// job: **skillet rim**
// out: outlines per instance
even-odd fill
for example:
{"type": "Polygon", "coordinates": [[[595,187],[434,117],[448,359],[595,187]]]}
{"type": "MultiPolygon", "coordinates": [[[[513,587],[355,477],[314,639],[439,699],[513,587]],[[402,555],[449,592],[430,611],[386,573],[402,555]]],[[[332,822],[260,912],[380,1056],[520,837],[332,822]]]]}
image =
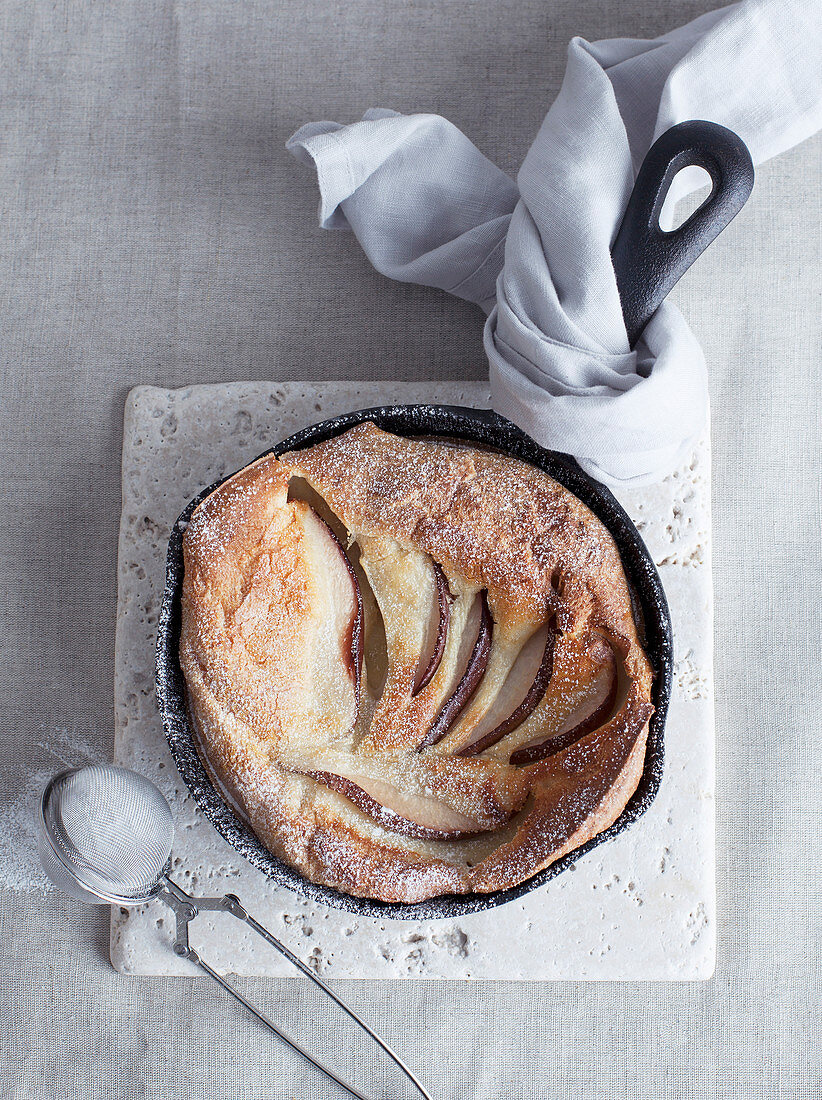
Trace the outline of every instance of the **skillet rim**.
{"type": "Polygon", "coordinates": [[[662,779],[664,756],[664,727],[670,695],[673,666],[673,641],[670,614],[662,583],[652,558],[636,528],[611,491],[585,473],[573,457],[543,448],[506,418],[490,410],[439,404],[394,404],[355,410],[306,427],[257,456],[279,455],[327,440],[368,419],[394,434],[409,436],[448,436],[491,447],[542,469],[587,505],[608,528],[617,545],[634,596],[642,613],[646,651],[654,671],[652,698],[656,710],[650,721],[642,779],[620,816],[609,828],[517,886],[489,893],[451,894],[413,903],[397,903],[357,897],[312,882],[266,849],[246,824],[239,819],[211,781],[200,758],[186,713],[184,680],[178,658],[183,570],[182,535],[195,508],[234,473],[218,479],[189,502],[173,525],[168,544],[165,579],[156,648],[156,694],[165,734],[179,774],[200,809],[229,845],[271,880],[313,901],[366,916],[399,919],[444,919],[494,908],[541,887],[600,844],[616,836],[643,815],[656,796],[662,779]]]}

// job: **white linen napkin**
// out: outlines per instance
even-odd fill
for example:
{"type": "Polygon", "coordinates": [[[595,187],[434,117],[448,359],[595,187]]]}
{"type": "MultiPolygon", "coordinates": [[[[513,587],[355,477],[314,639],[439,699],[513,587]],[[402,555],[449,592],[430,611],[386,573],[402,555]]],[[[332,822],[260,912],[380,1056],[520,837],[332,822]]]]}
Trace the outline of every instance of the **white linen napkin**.
{"type": "MultiPolygon", "coordinates": [[[[588,473],[611,485],[644,484],[661,478],[686,454],[705,423],[709,401],[704,355],[680,312],[669,302],[658,309],[633,352],[629,347],[609,253],[639,166],[653,141],[675,123],[693,118],[719,122],[742,136],[756,164],[794,145],[822,127],[822,3],[818,0],[746,0],[700,18],[655,40],[616,39],[594,43],[572,39],[564,83],[520,169],[516,185],[449,122],[440,116],[373,109],[352,126],[320,121],[301,127],[286,144],[296,158],[316,168],[321,195],[319,224],[326,228],[351,228],[377,270],[393,278],[438,287],[479,304],[488,313],[484,335],[494,407],[547,447],[574,455],[588,473]]],[[[693,184],[693,175],[682,172],[675,182],[680,198],[693,184]]]]}

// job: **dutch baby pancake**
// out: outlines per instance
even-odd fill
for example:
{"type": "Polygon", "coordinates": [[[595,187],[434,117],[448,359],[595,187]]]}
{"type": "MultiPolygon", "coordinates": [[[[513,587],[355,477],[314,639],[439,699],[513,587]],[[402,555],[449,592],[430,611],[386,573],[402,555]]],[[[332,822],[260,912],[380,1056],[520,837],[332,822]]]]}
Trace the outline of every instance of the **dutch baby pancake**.
{"type": "Polygon", "coordinates": [[[209,774],[267,848],[310,880],[355,896],[411,903],[445,894],[494,891],[517,885],[609,827],[623,811],[642,775],[651,702],[652,670],[640,640],[620,554],[608,530],[581,501],[542,471],[507,455],[456,440],[399,437],[365,422],[332,439],[280,457],[265,456],[221,484],[195,510],[185,533],[180,661],[186,682],[189,718],[209,774]]]}

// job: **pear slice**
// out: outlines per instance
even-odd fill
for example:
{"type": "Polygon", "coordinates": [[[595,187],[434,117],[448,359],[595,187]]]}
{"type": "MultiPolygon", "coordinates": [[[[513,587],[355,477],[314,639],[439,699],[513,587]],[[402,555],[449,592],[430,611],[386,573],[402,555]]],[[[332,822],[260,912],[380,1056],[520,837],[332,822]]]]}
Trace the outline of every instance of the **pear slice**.
{"type": "Polygon", "coordinates": [[[525,773],[506,764],[487,760],[457,761],[451,757],[365,757],[339,752],[327,751],[295,762],[295,769],[346,797],[383,827],[397,833],[422,839],[455,840],[500,828],[522,807],[528,791],[525,773]]]}
{"type": "Polygon", "coordinates": [[[536,708],[547,691],[553,672],[553,658],[558,633],[556,617],[553,613],[548,622],[534,632],[519,652],[500,689],[487,711],[473,729],[470,741],[455,753],[461,757],[474,756],[495,744],[525,721],[536,708]]]}
{"type": "Polygon", "coordinates": [[[482,679],[488,663],[493,627],[493,621],[488,604],[487,593],[483,590],[475,596],[468,614],[457,656],[457,668],[462,670],[459,680],[451,693],[445,701],[421,743],[417,751],[436,744],[445,736],[467,704],[482,679]]]}
{"type": "Polygon", "coordinates": [[[313,643],[311,649],[312,671],[310,682],[314,699],[310,711],[317,713],[335,710],[341,714],[348,712],[347,728],[351,728],[356,720],[360,700],[363,654],[363,605],[359,584],[341,543],[331,529],[310,506],[302,502],[294,502],[305,534],[304,550],[311,580],[312,595],[313,643]]]}
{"type": "Polygon", "coordinates": [[[432,561],[435,584],[435,597],[432,602],[429,618],[417,668],[412,696],[419,694],[433,679],[440,665],[445,649],[452,602],[454,598],[450,590],[441,566],[432,561]]]}
{"type": "Polygon", "coordinates": [[[393,832],[421,839],[450,840],[473,836],[486,830],[476,820],[453,809],[439,800],[405,792],[389,783],[370,778],[356,776],[358,783],[353,778],[323,771],[305,773],[346,797],[381,826],[393,832]]]}
{"type": "Polygon", "coordinates": [[[588,692],[564,719],[557,732],[546,738],[537,738],[517,749],[510,757],[511,764],[518,766],[534,763],[558,752],[605,724],[613,712],[617,697],[619,678],[616,656],[612,647],[605,639],[599,637],[589,651],[601,662],[588,692]]]}

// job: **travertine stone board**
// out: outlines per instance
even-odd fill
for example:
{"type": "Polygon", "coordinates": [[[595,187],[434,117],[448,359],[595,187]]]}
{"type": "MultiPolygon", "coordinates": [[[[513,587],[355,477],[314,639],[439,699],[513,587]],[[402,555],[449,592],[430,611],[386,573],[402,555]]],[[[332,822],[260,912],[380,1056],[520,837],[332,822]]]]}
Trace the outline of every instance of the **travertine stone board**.
{"type": "MultiPolygon", "coordinates": [[[[300,428],[343,411],[392,402],[438,402],[488,407],[485,383],[237,383],[168,390],[143,386],[132,391],[126,405],[123,450],[123,507],[119,546],[115,760],[154,779],[170,801],[177,825],[173,864],[178,879],[191,891],[209,895],[236,892],[249,910],[324,977],[380,978],[689,980],[710,977],[715,955],[714,755],[710,533],[710,454],[707,434],[686,463],[659,485],[618,494],[651,549],[667,592],[674,622],[676,655],[674,690],[666,729],[666,760],[663,784],[652,807],[636,824],[536,892],[491,911],[440,921],[376,920],[313,904],[272,883],[238,856],[197,809],[178,776],[163,735],[154,697],[154,648],[167,538],[174,520],[191,497],[220,476],[231,472],[300,428]]],[[[193,967],[170,952],[172,916],[158,901],[130,911],[112,909],[111,960],[120,971],[138,974],[192,974],[193,967]]],[[[215,967],[245,975],[293,975],[288,963],[227,915],[202,915],[191,926],[192,943],[215,967]]]]}

